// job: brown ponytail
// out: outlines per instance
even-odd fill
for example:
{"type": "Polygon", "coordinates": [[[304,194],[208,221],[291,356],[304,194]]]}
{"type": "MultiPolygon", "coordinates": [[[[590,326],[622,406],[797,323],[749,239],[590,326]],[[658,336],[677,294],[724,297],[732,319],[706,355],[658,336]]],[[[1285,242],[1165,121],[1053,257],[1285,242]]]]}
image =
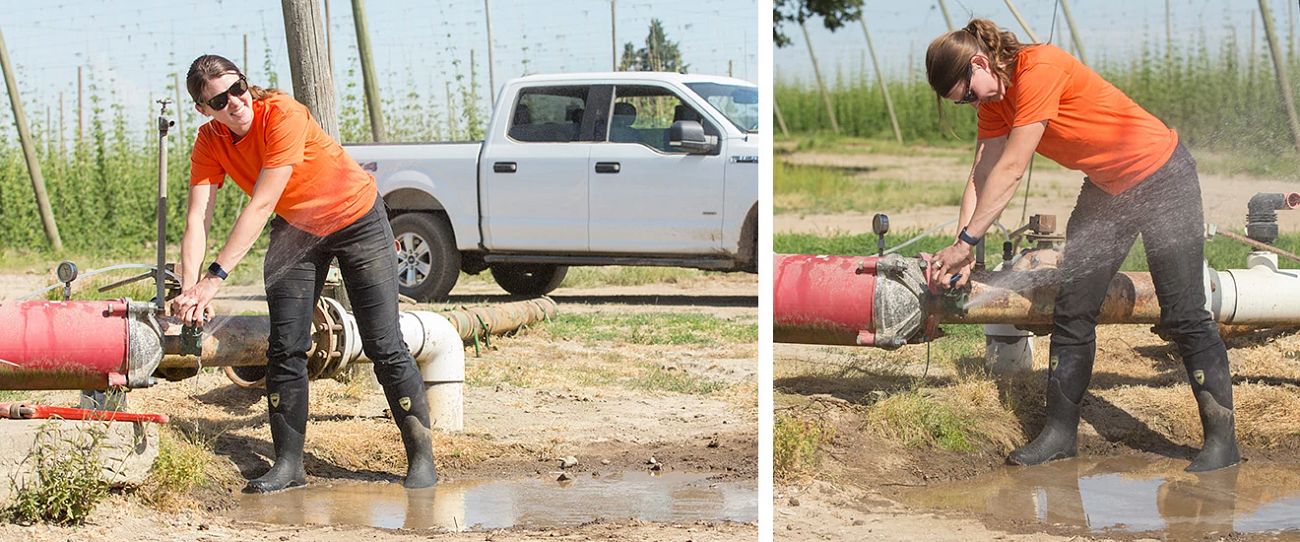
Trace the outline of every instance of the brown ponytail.
{"type": "MultiPolygon", "coordinates": [[[[187,73],[186,80],[187,91],[195,102],[199,102],[202,91],[208,80],[216,78],[227,73],[234,73],[242,76],[244,75],[234,63],[227,59],[218,55],[202,55],[193,61],[187,73]]],[[[273,88],[266,88],[250,85],[249,91],[253,99],[259,100],[272,95],[283,94],[280,90],[273,88]]]]}
{"type": "Polygon", "coordinates": [[[1030,44],[1022,44],[1013,33],[1000,28],[989,19],[972,19],[964,28],[944,34],[932,41],[927,50],[926,59],[927,76],[932,89],[941,96],[947,95],[960,81],[966,80],[970,74],[970,59],[978,53],[989,58],[992,70],[1005,87],[1010,85],[1010,76],[1014,72],[1017,52],[1030,44]]]}

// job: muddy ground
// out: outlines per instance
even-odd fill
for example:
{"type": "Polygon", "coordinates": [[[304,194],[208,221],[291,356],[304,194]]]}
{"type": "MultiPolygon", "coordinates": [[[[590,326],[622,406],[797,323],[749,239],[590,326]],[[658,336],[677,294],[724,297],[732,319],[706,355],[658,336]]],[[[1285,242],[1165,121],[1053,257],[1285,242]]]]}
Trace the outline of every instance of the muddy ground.
{"type": "MultiPolygon", "coordinates": [[[[478,353],[467,348],[464,434],[434,436],[439,473],[446,480],[554,477],[560,457],[575,456],[580,464],[571,471],[579,475],[645,470],[651,456],[669,472],[707,473],[711,480],[755,487],[757,480],[757,347],[752,340],[721,339],[673,345],[631,336],[627,341],[606,338],[558,337],[542,329],[531,329],[514,336],[495,338],[478,353]]],[[[86,526],[70,528],[0,525],[0,540],[60,540],[82,538],[149,540],[398,540],[415,536],[444,540],[522,540],[542,537],[557,540],[754,540],[757,536],[757,522],[657,523],[622,517],[557,528],[522,527],[466,533],[394,530],[349,526],[279,526],[234,520],[226,517],[244,480],[262,474],[270,465],[272,455],[263,392],[233,387],[219,371],[210,370],[193,379],[130,393],[131,411],[170,413],[173,428],[212,451],[207,487],[181,497],[177,513],[146,506],[132,491],[118,492],[96,511],[86,526]]],[[[384,412],[387,407],[381,391],[359,379],[350,383],[313,381],[305,463],[311,483],[363,481],[399,482],[406,464],[398,432],[384,412]]],[[[679,283],[558,289],[554,294],[560,313],[661,318],[663,314],[707,314],[735,326],[757,326],[757,279],[754,274],[709,275],[679,283]]],[[[233,286],[219,294],[219,310],[230,315],[265,310],[258,286],[233,286]]],[[[490,283],[469,280],[453,291],[452,304],[468,305],[508,300],[490,283]]],[[[1,300],[41,285],[42,275],[0,276],[1,300]]],[[[49,392],[31,397],[47,404],[75,403],[75,392],[49,392]]],[[[650,328],[623,331],[654,333],[650,328]]]]}
{"type": "MultiPolygon", "coordinates": [[[[928,358],[925,345],[912,345],[893,352],[857,348],[779,344],[774,346],[774,381],[779,454],[782,425],[794,428],[788,442],[815,444],[816,452],[777,474],[773,497],[776,540],[1171,540],[1300,540],[1296,531],[1273,534],[1241,534],[1197,525],[1192,534],[1169,532],[1092,531],[1063,521],[1026,521],[986,512],[1005,505],[995,499],[977,510],[917,505],[906,497],[919,489],[941,488],[1003,471],[1005,454],[1032,438],[1041,426],[1048,337],[1035,337],[1034,373],[1018,378],[996,378],[983,371],[983,340],[977,328],[935,342],[928,358]],[[970,438],[957,445],[939,440],[955,432],[970,438]]],[[[1179,472],[1201,444],[1200,425],[1184,371],[1173,347],[1148,331],[1149,325],[1099,327],[1097,361],[1080,428],[1080,455],[1087,458],[1132,457],[1172,463],[1179,472]]],[[[1300,332],[1285,330],[1229,339],[1240,441],[1251,468],[1295,472],[1300,459],[1300,332]]],[[[784,153],[780,158],[793,163],[850,166],[865,175],[912,179],[920,188],[927,182],[947,182],[964,177],[969,156],[948,150],[911,155],[784,153]]],[[[1258,191],[1296,190],[1294,181],[1202,175],[1208,220],[1236,224],[1244,220],[1244,198],[1258,191]]],[[[858,213],[827,215],[783,213],[774,217],[775,233],[869,233],[871,215],[884,209],[865,209],[858,213]]],[[[1031,212],[1053,212],[1063,226],[1077,193],[1079,174],[1040,167],[1035,182],[1060,187],[1030,200],[1031,212]]],[[[955,217],[956,208],[916,208],[889,214],[896,230],[928,228],[955,217]]],[[[1269,495],[1300,494],[1300,479],[1282,475],[1266,483],[1269,495]]],[[[1235,500],[1237,509],[1264,507],[1270,500],[1245,492],[1235,500]]],[[[1281,216],[1283,232],[1300,231],[1300,214],[1281,216]]],[[[1018,194],[1012,207],[1018,219],[1021,198],[1018,194]]]]}

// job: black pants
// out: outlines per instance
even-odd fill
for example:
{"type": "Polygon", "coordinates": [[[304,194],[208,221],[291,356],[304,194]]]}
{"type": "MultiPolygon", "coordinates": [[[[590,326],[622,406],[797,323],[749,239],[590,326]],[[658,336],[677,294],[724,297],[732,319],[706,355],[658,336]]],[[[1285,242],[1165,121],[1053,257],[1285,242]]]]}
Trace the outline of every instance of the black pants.
{"type": "MultiPolygon", "coordinates": [[[[1086,180],[1068,224],[1068,240],[1060,266],[1064,281],[1056,299],[1051,340],[1053,348],[1076,347],[1095,349],[1097,317],[1111,279],[1116,274],[1140,232],[1161,311],[1157,332],[1172,337],[1185,364],[1213,373],[1214,380],[1229,378],[1226,349],[1206,304],[1204,277],[1203,209],[1195,160],[1180,143],[1166,164],[1141,183],[1115,197],[1086,180]]],[[[1215,397],[1231,409],[1230,397],[1215,397]]]]}
{"type": "Polygon", "coordinates": [[[398,291],[394,237],[381,199],[377,198],[373,209],[353,223],[325,237],[318,237],[298,229],[278,217],[272,221],[270,244],[264,266],[264,278],[270,317],[267,375],[268,388],[273,390],[284,384],[305,385],[307,377],[307,351],[311,345],[313,309],[321,292],[331,261],[337,257],[358,326],[364,352],[373,361],[377,379],[386,388],[421,381],[421,375],[402,337],[398,311],[398,291]]]}

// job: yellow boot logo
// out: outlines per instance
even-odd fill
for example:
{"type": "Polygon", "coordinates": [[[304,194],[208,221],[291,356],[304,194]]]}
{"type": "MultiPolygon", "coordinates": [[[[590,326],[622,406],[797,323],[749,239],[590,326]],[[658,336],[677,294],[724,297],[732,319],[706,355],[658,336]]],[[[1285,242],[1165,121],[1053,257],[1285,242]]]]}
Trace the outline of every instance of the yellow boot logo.
{"type": "Polygon", "coordinates": [[[409,397],[401,397],[398,402],[399,406],[405,411],[409,411],[411,406],[411,401],[409,397]]]}
{"type": "Polygon", "coordinates": [[[1059,358],[1053,355],[1050,359],[1050,370],[1054,372],[1057,368],[1059,363],[1059,358]]]}
{"type": "Polygon", "coordinates": [[[269,397],[270,403],[273,408],[278,408],[280,401],[280,395],[277,393],[272,393],[269,397]]]}
{"type": "Polygon", "coordinates": [[[1198,385],[1204,385],[1205,375],[1203,370],[1195,370],[1193,373],[1193,377],[1198,385]]]}

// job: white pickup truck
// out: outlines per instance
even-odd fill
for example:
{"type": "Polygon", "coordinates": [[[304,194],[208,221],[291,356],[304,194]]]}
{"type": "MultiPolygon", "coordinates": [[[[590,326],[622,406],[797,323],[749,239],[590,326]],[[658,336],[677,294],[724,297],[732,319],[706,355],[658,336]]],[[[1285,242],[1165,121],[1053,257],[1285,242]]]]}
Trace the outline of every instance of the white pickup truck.
{"type": "Polygon", "coordinates": [[[345,150],[376,178],[399,245],[399,278],[402,294],[421,300],[444,300],[463,270],[471,275],[490,269],[495,281],[510,294],[541,295],[559,287],[570,265],[645,265],[756,272],[758,168],[759,153],[757,87],[749,82],[724,77],[652,72],[614,72],[590,74],[536,75],[512,80],[503,87],[483,143],[349,144],[345,150]]]}

